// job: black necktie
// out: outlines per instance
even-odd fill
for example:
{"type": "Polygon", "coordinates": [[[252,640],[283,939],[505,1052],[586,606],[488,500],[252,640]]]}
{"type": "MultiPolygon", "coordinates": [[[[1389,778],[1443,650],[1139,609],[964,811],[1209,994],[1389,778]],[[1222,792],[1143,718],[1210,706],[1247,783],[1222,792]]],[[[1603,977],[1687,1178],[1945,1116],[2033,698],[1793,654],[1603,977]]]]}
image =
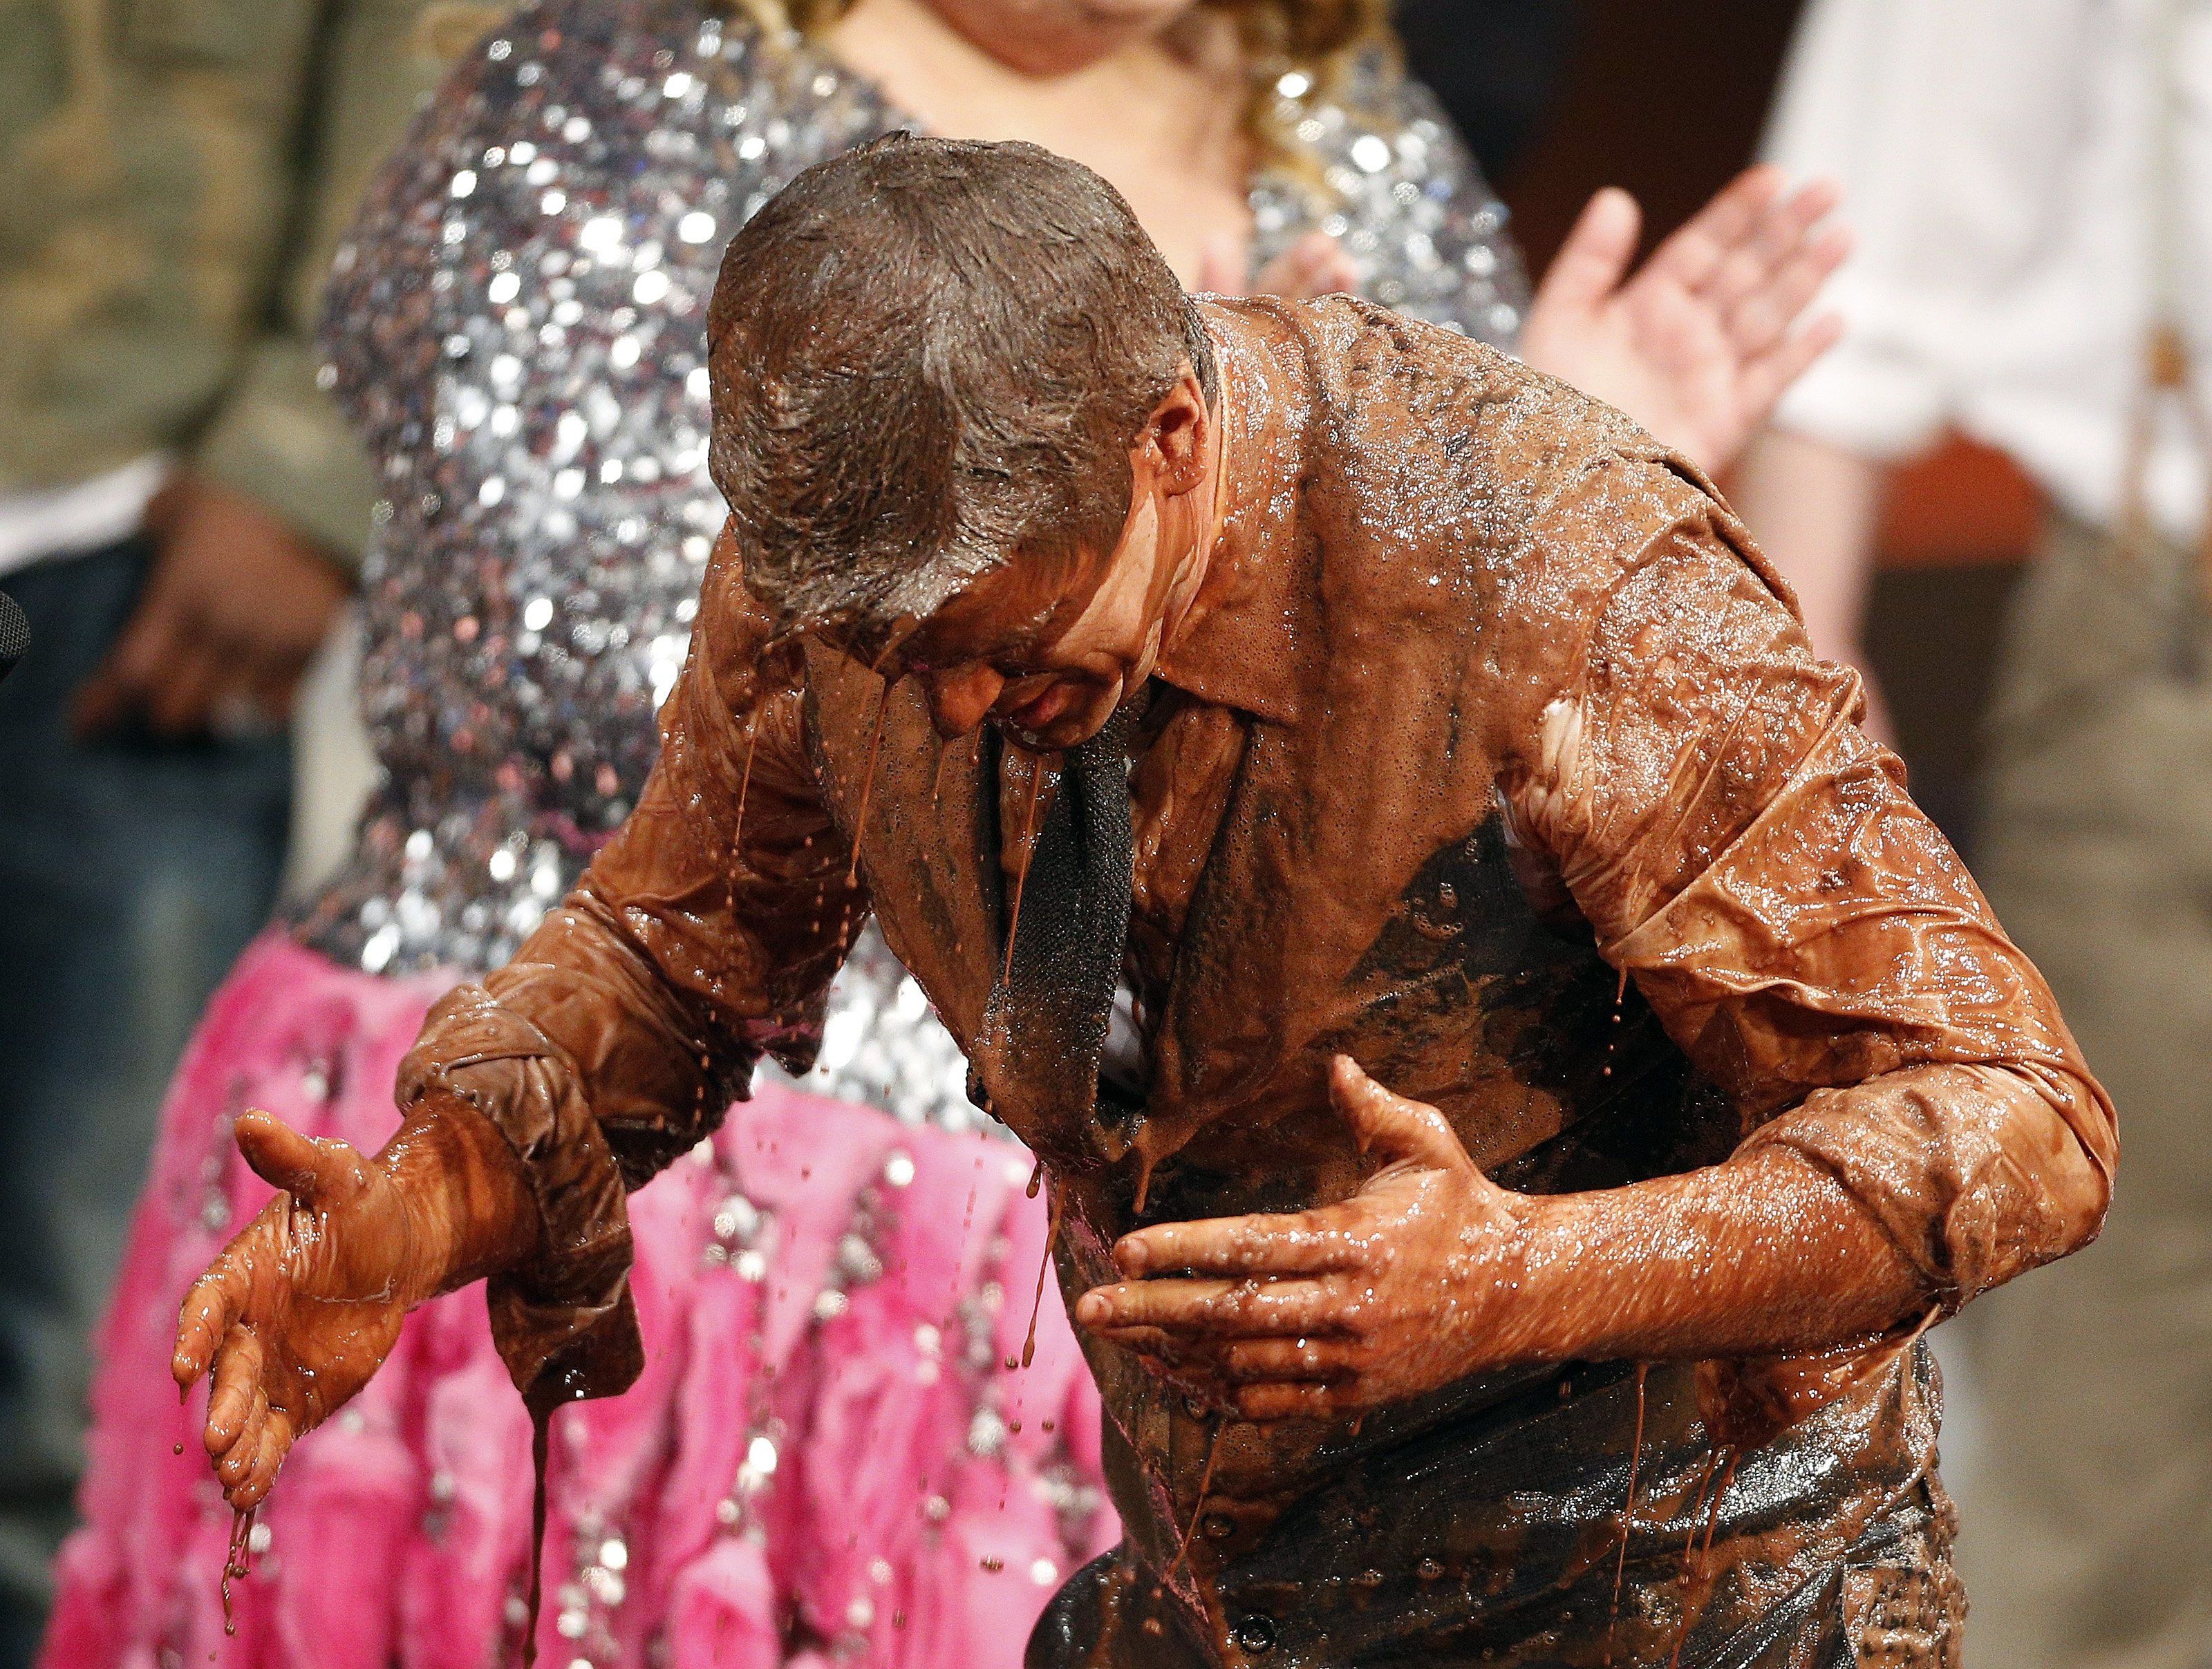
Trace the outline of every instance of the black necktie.
{"type": "Polygon", "coordinates": [[[990,997],[985,1024],[1004,1038],[1012,1069],[1048,1093],[1041,1098],[1061,1116],[1088,1117],[1095,1106],[1099,1065],[1123,960],[1133,893],[1133,839],[1128,782],[1130,745],[1149,693],[1142,691],[1121,707],[1097,736],[1066,752],[1058,791],[1037,834],[1023,887],[1012,956],[1000,956],[1001,975],[990,997]]]}

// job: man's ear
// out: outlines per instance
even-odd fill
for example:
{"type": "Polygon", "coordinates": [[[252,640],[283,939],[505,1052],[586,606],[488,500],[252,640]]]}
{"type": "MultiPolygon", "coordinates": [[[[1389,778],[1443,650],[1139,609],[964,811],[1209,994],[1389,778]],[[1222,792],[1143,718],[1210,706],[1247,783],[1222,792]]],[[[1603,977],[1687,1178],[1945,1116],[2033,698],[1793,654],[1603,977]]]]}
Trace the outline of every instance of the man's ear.
{"type": "Polygon", "coordinates": [[[1194,490],[1204,478],[1212,417],[1195,371],[1186,361],[1178,379],[1150,416],[1134,449],[1147,458],[1158,477],[1170,495],[1178,495],[1194,490]]]}

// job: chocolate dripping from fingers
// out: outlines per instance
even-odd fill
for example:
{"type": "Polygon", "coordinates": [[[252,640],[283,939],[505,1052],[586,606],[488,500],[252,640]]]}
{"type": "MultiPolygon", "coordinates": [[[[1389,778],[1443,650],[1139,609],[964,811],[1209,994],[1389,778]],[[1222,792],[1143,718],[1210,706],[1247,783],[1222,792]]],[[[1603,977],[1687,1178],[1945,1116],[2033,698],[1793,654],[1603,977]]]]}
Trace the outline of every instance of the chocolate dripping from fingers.
{"type": "Polygon", "coordinates": [[[234,1512],[233,1526],[224,1563],[220,1587],[225,1637],[235,1637],[237,1631],[232,1591],[233,1579],[243,1581],[250,1575],[251,1535],[258,1506],[234,1512]]]}
{"type": "Polygon", "coordinates": [[[526,1620],[522,1654],[523,1669],[533,1669],[538,1657],[538,1636],[543,1594],[543,1557],[548,1513],[548,1464],[550,1447],[550,1422],[555,1404],[550,1401],[532,1407],[532,1457],[533,1485],[529,1582],[526,1605],[526,1620]]]}

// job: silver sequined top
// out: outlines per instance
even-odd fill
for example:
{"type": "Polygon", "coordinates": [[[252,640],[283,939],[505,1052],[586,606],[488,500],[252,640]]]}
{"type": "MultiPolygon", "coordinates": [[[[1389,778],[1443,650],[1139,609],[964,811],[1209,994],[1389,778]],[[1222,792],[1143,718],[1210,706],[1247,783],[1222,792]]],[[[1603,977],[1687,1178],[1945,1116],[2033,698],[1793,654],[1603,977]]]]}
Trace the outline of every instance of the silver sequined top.
{"type": "MultiPolygon", "coordinates": [[[[294,924],[305,943],[368,971],[484,970],[509,957],[631,808],[653,757],[655,710],[677,678],[721,507],[705,468],[708,414],[703,322],[722,247],[736,226],[801,169],[907,122],[865,81],[799,44],[775,41],[705,0],[526,0],[457,72],[384,173],[339,262],[326,306],[325,378],[356,419],[384,482],[364,585],[367,635],[362,700],[383,769],[350,862],[294,924]]],[[[1498,205],[1425,92],[1375,69],[1344,103],[1322,103],[1298,74],[1277,86],[1327,191],[1285,171],[1255,178],[1255,270],[1315,225],[1342,239],[1373,298],[1503,343],[1518,333],[1526,286],[1498,205]]],[[[839,982],[811,1088],[958,1127],[972,1125],[963,1059],[913,981],[871,933],[839,982]]]]}

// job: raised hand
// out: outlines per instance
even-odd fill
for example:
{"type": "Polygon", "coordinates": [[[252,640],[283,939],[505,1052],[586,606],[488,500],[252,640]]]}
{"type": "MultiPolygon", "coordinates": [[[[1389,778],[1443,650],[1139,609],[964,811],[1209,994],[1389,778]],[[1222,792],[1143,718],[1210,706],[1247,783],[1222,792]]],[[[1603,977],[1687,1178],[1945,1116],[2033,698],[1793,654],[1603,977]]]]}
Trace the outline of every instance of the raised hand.
{"type": "Polygon", "coordinates": [[[1099,1335],[1136,1350],[1183,1388],[1247,1420],[1263,1421],[1360,1411],[1418,1395],[1517,1356],[1511,1317],[1526,1257],[1528,1200],[1487,1180],[1437,1109],[1392,1094],[1341,1056],[1332,1064],[1331,1099],[1363,1146],[1390,1161],[1351,1199],[1316,1211],[1162,1225],[1125,1235],[1114,1252],[1125,1282],[1095,1289],[1078,1301],[1077,1320],[1099,1335]]]}
{"type": "Polygon", "coordinates": [[[1713,474],[1731,464],[1791,383],[1838,338],[1842,324],[1831,314],[1799,326],[1800,317],[1850,247],[1847,232],[1823,223],[1839,199],[1834,186],[1820,182],[1788,192],[1779,170],[1761,166],[1740,176],[1623,282],[1638,242],[1641,216],[1636,201],[1620,190],[1601,191],[1588,205],[1537,291],[1521,344],[1526,362],[1619,408],[1713,474]]]}

